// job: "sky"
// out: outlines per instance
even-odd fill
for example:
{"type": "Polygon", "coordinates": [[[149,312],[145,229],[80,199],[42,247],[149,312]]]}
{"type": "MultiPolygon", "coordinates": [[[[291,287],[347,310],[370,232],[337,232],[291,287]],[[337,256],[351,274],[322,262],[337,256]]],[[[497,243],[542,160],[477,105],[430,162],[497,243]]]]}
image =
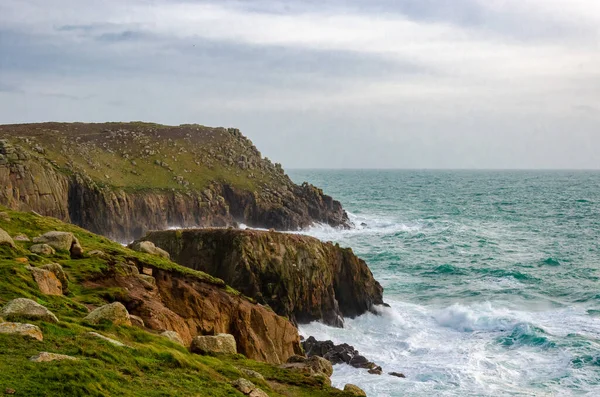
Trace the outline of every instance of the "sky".
{"type": "Polygon", "coordinates": [[[0,124],[53,121],[149,121],[175,125],[187,123],[240,128],[264,154],[288,168],[437,168],[518,169],[541,168],[600,169],[600,0],[279,0],[236,1],[232,0],[0,0],[0,124]]]}

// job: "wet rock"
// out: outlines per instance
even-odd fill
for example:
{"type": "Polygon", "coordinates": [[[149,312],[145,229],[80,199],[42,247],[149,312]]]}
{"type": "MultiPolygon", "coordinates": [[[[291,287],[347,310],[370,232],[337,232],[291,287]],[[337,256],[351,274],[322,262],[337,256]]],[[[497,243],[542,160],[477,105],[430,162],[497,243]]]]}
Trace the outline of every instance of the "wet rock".
{"type": "Polygon", "coordinates": [[[344,363],[352,366],[356,368],[368,369],[370,374],[381,374],[382,369],[374,363],[370,361],[359,353],[354,347],[347,344],[336,345],[331,341],[318,341],[312,336],[302,342],[302,344],[306,353],[309,357],[315,356],[322,357],[335,365],[344,363]]]}
{"type": "Polygon", "coordinates": [[[31,299],[22,298],[18,298],[8,302],[0,311],[0,317],[10,321],[11,319],[20,318],[32,320],[40,320],[48,322],[57,323],[59,322],[58,318],[49,310],[31,299]]]}
{"type": "Polygon", "coordinates": [[[45,269],[28,266],[27,268],[30,270],[36,283],[37,283],[41,293],[47,295],[53,295],[58,296],[63,295],[63,289],[62,284],[53,272],[45,269]]]}
{"type": "Polygon", "coordinates": [[[382,368],[379,366],[375,366],[375,367],[368,370],[369,375],[370,374],[377,375],[381,375],[383,372],[382,368]]]}
{"type": "Polygon", "coordinates": [[[130,317],[128,312],[124,305],[119,302],[114,302],[114,303],[105,305],[98,308],[93,311],[87,315],[83,320],[91,324],[98,324],[105,321],[112,323],[115,325],[125,325],[130,326],[132,325],[130,317]]]}
{"type": "Polygon", "coordinates": [[[344,387],[344,392],[348,393],[354,396],[361,397],[367,397],[366,392],[357,386],[352,384],[346,384],[344,387]]]}
{"type": "Polygon", "coordinates": [[[35,244],[30,247],[30,251],[35,254],[45,256],[51,256],[56,254],[54,253],[56,253],[54,248],[47,244],[35,244]]]}
{"type": "Polygon", "coordinates": [[[406,376],[404,374],[396,372],[390,372],[389,375],[401,378],[406,378],[406,376]]]}
{"type": "Polygon", "coordinates": [[[73,361],[77,361],[78,359],[74,357],[66,355],[52,353],[46,352],[42,352],[36,356],[32,357],[28,360],[39,363],[42,362],[61,361],[68,360],[73,361]]]}
{"type": "Polygon", "coordinates": [[[0,229],[0,246],[5,245],[15,248],[16,247],[14,242],[13,240],[7,232],[2,229],[0,229]]]}
{"type": "Polygon", "coordinates": [[[225,354],[230,355],[237,354],[237,345],[233,335],[227,334],[220,334],[213,336],[198,336],[193,339],[191,348],[192,352],[205,355],[225,354]]]}
{"type": "Polygon", "coordinates": [[[15,334],[24,336],[41,341],[43,340],[43,334],[40,328],[36,326],[31,324],[27,324],[8,322],[0,322],[0,334],[15,334]]]}

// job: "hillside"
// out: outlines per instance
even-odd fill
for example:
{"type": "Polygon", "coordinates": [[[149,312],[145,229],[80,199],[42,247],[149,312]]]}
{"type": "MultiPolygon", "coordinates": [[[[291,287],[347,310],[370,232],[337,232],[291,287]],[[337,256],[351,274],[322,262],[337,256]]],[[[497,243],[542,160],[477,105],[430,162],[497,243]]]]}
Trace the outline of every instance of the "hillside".
{"type": "MultiPolygon", "coordinates": [[[[0,390],[10,394],[33,396],[244,396],[231,383],[240,378],[248,378],[268,396],[350,396],[329,386],[327,377],[282,368],[279,364],[298,348],[298,335],[291,323],[226,286],[224,282],[202,273],[179,266],[167,259],[133,251],[72,225],[31,213],[16,212],[0,208],[0,309],[4,310],[13,299],[28,298],[49,309],[58,317],[59,322],[42,319],[21,318],[4,320],[26,322],[39,329],[44,336],[42,341],[26,336],[0,332],[0,390]],[[177,330],[185,340],[186,325],[189,332],[199,332],[203,326],[206,334],[226,332],[234,335],[240,352],[245,354],[215,356],[192,354],[183,346],[159,334],[164,330],[177,330]],[[106,322],[90,323],[89,311],[115,301],[124,303],[130,313],[140,315],[136,326],[106,322]],[[53,252],[34,254],[35,237],[55,231],[72,233],[78,241],[71,246],[71,252],[57,249],[53,252]],[[51,362],[34,362],[29,359],[42,352],[67,355],[70,359],[51,362]],[[41,292],[53,281],[63,290],[57,293],[41,292]],[[117,346],[90,333],[97,333],[126,345],[117,346]],[[59,273],[60,284],[48,269],[58,267],[66,273],[59,273]],[[177,294],[170,294],[170,285],[177,285],[177,294]],[[206,315],[208,307],[213,307],[213,314],[206,315]],[[190,295],[192,289],[204,295],[190,295]],[[44,273],[48,278],[37,278],[44,273]]],[[[0,318],[0,327],[9,325],[0,318]]]]}
{"type": "Polygon", "coordinates": [[[130,241],[143,235],[144,231],[175,226],[225,226],[240,222],[253,226],[286,230],[297,230],[316,222],[345,227],[349,226],[347,215],[339,203],[314,186],[294,184],[280,166],[263,157],[253,144],[236,129],[212,128],[196,125],[182,125],[177,127],[135,122],[94,124],[76,123],[56,123],[0,125],[0,203],[13,209],[31,210],[82,226],[87,229],[121,241],[130,241]]]}

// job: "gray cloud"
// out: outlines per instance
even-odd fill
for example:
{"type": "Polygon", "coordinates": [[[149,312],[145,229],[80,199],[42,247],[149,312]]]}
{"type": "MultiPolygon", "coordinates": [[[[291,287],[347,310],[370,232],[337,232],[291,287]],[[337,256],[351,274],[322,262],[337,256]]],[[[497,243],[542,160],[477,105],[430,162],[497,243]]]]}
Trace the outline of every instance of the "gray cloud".
{"type": "Polygon", "coordinates": [[[247,1],[111,0],[84,4],[76,0],[4,0],[0,7],[0,122],[61,120],[70,121],[145,120],[176,124],[191,122],[240,127],[268,156],[290,167],[537,168],[600,168],[592,149],[599,146],[600,58],[597,49],[597,27],[600,22],[600,6],[593,0],[547,2],[543,0],[508,0],[501,2],[478,0],[435,1],[431,0],[315,1],[247,1]]]}

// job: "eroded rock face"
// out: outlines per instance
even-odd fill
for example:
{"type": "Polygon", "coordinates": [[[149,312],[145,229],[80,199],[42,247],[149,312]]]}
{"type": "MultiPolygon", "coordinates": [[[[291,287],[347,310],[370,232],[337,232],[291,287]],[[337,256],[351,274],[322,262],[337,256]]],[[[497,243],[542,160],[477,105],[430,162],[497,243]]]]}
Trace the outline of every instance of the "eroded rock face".
{"type": "Polygon", "coordinates": [[[251,230],[203,229],[150,232],[144,239],[169,252],[174,261],[184,266],[205,272],[222,279],[228,284],[263,304],[268,304],[276,313],[289,318],[296,324],[319,320],[334,326],[343,327],[343,317],[354,317],[373,309],[374,305],[383,304],[382,295],[383,289],[373,276],[365,262],[354,255],[351,249],[344,249],[330,243],[324,243],[312,237],[281,233],[251,230]]]}
{"type": "Polygon", "coordinates": [[[48,322],[57,323],[59,322],[58,318],[49,310],[43,306],[32,300],[24,298],[17,298],[7,303],[0,311],[0,317],[10,321],[11,319],[20,318],[32,320],[40,320],[48,322]]]}
{"type": "Polygon", "coordinates": [[[92,324],[98,324],[104,321],[110,322],[116,325],[125,325],[130,326],[132,325],[131,320],[129,314],[127,310],[123,304],[119,302],[114,302],[114,303],[102,306],[94,310],[85,317],[84,320],[92,324]]]}
{"type": "Polygon", "coordinates": [[[6,147],[10,147],[11,154],[0,153],[0,204],[16,210],[36,212],[79,225],[91,231],[121,241],[131,241],[140,237],[148,230],[161,230],[169,227],[226,226],[241,222],[251,226],[284,230],[298,230],[316,222],[346,227],[350,224],[346,213],[339,202],[326,195],[319,189],[309,184],[295,185],[280,166],[263,157],[250,141],[238,132],[215,128],[193,126],[163,127],[158,130],[151,126],[123,124],[51,124],[0,126],[0,138],[6,138],[6,147]],[[125,167],[118,167],[126,178],[150,178],[154,175],[141,175],[141,162],[153,167],[158,172],[167,173],[169,181],[176,181],[177,190],[170,185],[136,191],[129,186],[112,186],[111,177],[99,169],[106,165],[94,163],[89,157],[80,155],[87,150],[104,151],[109,158],[116,152],[130,160],[125,167]],[[151,161],[151,157],[168,148],[176,140],[181,144],[187,159],[179,162],[151,161]],[[215,180],[206,186],[196,186],[188,180],[191,174],[211,173],[217,167],[230,176],[230,182],[215,180]],[[51,153],[43,149],[45,145],[57,145],[62,155],[53,158],[51,153]],[[140,150],[129,151],[132,146],[140,150]],[[237,183],[241,179],[246,183],[237,183]]]}
{"type": "Polygon", "coordinates": [[[27,324],[8,322],[0,322],[0,334],[15,334],[24,336],[41,341],[43,340],[43,334],[40,328],[36,326],[31,324],[27,324]]]}
{"type": "Polygon", "coordinates": [[[224,333],[233,335],[237,345],[237,351],[252,359],[275,364],[284,363],[290,356],[302,353],[298,332],[290,321],[268,310],[241,297],[230,294],[225,290],[223,285],[213,285],[188,275],[183,275],[154,268],[152,272],[157,286],[151,290],[146,289],[146,283],[137,276],[114,273],[114,278],[94,281],[98,286],[127,288],[128,294],[124,301],[130,313],[141,316],[147,328],[159,331],[167,330],[176,332],[181,338],[184,345],[190,346],[193,338],[199,335],[213,335],[224,333]]]}
{"type": "Polygon", "coordinates": [[[237,347],[235,339],[232,334],[220,334],[212,336],[197,336],[192,340],[191,351],[199,354],[210,355],[222,354],[231,355],[237,354],[237,347]]]}

